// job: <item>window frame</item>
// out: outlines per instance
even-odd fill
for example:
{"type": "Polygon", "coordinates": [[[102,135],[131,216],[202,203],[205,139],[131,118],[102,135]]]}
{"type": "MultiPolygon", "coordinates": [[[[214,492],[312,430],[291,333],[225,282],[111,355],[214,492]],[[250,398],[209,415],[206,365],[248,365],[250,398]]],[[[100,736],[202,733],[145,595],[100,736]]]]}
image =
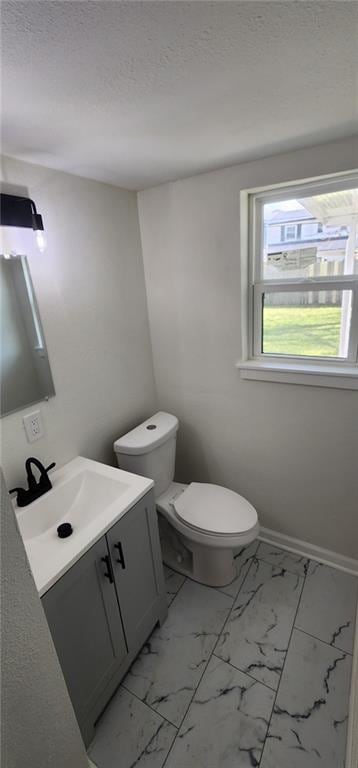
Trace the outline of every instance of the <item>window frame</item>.
{"type": "Polygon", "coordinates": [[[358,171],[318,178],[302,183],[292,183],[259,190],[248,190],[242,194],[242,218],[246,213],[247,230],[245,226],[247,261],[241,272],[246,284],[244,288],[244,311],[247,315],[243,319],[243,341],[244,359],[236,365],[241,371],[243,378],[258,378],[296,383],[320,384],[324,386],[342,386],[346,388],[358,388],[358,275],[345,275],[337,277],[295,278],[280,280],[264,280],[262,268],[263,220],[263,207],[265,203],[270,203],[348,189],[358,185],[358,171]],[[262,328],[263,294],[269,292],[304,291],[307,290],[352,290],[352,308],[350,334],[347,358],[263,353],[262,348],[262,328]],[[279,374],[277,378],[273,375],[275,371],[279,374]],[[340,377],[347,380],[339,382],[340,377]],[[310,374],[307,378],[303,374],[310,374]]]}

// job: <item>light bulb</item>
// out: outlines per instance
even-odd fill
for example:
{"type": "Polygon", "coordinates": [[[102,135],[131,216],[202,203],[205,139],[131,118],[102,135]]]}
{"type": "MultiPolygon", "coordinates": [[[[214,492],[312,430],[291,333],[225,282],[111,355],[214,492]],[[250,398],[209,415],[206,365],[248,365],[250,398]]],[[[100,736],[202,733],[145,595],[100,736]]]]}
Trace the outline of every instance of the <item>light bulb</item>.
{"type": "Polygon", "coordinates": [[[47,244],[46,242],[46,238],[43,231],[41,230],[37,230],[36,233],[36,240],[37,246],[40,252],[43,253],[46,249],[47,244]]]}

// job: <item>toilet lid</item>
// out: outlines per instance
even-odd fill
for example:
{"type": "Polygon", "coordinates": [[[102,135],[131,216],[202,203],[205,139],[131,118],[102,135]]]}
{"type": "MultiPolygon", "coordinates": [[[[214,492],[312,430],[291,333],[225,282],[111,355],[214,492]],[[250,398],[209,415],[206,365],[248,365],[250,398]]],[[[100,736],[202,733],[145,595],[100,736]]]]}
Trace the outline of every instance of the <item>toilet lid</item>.
{"type": "Polygon", "coordinates": [[[257,513],[253,506],[244,498],[235,492],[218,485],[201,483],[191,483],[186,490],[175,499],[174,508],[179,518],[187,524],[200,530],[217,534],[239,534],[249,530],[257,524],[257,513]]]}

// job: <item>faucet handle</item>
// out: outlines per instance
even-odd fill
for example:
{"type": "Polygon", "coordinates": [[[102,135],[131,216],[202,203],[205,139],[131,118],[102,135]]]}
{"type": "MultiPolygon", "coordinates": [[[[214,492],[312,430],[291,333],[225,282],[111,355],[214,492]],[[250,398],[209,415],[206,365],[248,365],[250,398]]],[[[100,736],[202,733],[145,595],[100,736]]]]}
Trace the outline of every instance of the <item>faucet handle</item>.
{"type": "Polygon", "coordinates": [[[47,472],[52,469],[56,466],[56,462],[52,462],[46,469],[46,473],[47,472]]]}
{"type": "Polygon", "coordinates": [[[25,489],[18,487],[17,487],[10,490],[9,494],[16,492],[17,494],[16,498],[16,502],[19,508],[20,507],[24,506],[28,503],[27,501],[28,493],[25,489]]]}

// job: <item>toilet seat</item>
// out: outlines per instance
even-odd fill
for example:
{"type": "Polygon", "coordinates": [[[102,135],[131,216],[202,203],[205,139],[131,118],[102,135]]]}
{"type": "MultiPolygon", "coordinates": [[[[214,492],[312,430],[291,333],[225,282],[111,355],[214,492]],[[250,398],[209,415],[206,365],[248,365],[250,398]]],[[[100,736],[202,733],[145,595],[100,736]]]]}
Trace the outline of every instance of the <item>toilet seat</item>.
{"type": "Polygon", "coordinates": [[[253,506],[243,497],[237,493],[226,488],[214,484],[200,483],[193,482],[178,496],[172,502],[177,517],[187,526],[201,532],[212,534],[219,537],[244,534],[257,526],[257,513],[253,506]]]}

